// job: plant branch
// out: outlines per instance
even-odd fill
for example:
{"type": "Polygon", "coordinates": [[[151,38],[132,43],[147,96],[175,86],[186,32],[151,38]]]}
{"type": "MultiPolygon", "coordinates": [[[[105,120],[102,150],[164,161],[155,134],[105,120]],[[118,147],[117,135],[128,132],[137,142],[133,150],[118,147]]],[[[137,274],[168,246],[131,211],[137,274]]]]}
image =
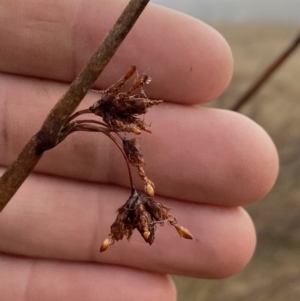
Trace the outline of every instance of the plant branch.
{"type": "Polygon", "coordinates": [[[0,213],[22,184],[38,162],[44,151],[55,147],[59,141],[60,133],[69,117],[76,108],[95,82],[113,56],[120,45],[127,35],[150,0],[130,0],[130,1],[113,27],[106,36],[99,47],[89,60],[84,68],[71,84],[68,90],[60,99],[51,111],[44,122],[39,132],[33,136],[18,156],[17,160],[10,165],[0,179],[0,213]]]}
{"type": "Polygon", "coordinates": [[[265,83],[270,77],[295,50],[300,43],[300,31],[297,35],[286,49],[272,62],[270,66],[268,66],[258,79],[246,90],[246,92],[241,95],[236,102],[232,107],[231,110],[236,111],[237,111],[250,100],[250,99],[265,83]]]}

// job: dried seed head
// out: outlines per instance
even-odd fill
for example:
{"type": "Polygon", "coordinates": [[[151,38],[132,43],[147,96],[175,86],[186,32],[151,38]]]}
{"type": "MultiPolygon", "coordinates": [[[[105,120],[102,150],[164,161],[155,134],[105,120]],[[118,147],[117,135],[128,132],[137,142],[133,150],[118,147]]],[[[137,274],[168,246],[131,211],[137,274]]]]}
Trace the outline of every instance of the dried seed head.
{"type": "Polygon", "coordinates": [[[129,78],[136,72],[136,66],[131,66],[129,69],[121,79],[110,87],[102,92],[102,98],[89,108],[91,112],[98,116],[102,117],[104,122],[112,132],[130,132],[139,135],[143,131],[151,132],[150,131],[142,120],[137,117],[146,113],[148,108],[160,104],[163,100],[149,100],[142,89],[142,95],[145,97],[140,97],[139,95],[133,94],[134,90],[141,88],[144,84],[149,82],[149,77],[145,73],[135,79],[131,88],[126,91],[124,87],[129,78]]]}
{"type": "Polygon", "coordinates": [[[127,71],[124,76],[124,80],[126,81],[127,80],[131,77],[132,77],[132,76],[136,71],[136,65],[135,67],[134,65],[130,67],[127,71]]]}
{"type": "Polygon", "coordinates": [[[155,189],[154,183],[148,178],[144,169],[144,159],[139,145],[136,139],[129,139],[122,137],[120,133],[132,133],[139,135],[143,131],[151,132],[148,127],[140,116],[146,114],[148,109],[163,102],[162,100],[150,100],[146,95],[143,89],[143,85],[148,83],[152,80],[148,75],[144,74],[135,78],[130,88],[126,90],[125,86],[127,81],[133,76],[136,71],[136,67],[132,65],[120,80],[107,89],[101,92],[101,98],[88,109],[88,113],[92,113],[102,118],[103,122],[99,122],[94,120],[87,120],[83,122],[80,130],[87,130],[103,132],[113,140],[118,145],[111,133],[115,133],[122,139],[123,145],[124,156],[127,162],[137,168],[138,175],[144,183],[144,190],[145,194],[140,194],[134,189],[132,177],[129,165],[128,168],[132,191],[131,195],[124,205],[119,208],[117,216],[110,228],[110,233],[101,246],[100,251],[103,252],[116,241],[121,240],[125,237],[130,238],[134,229],[137,229],[147,243],[152,244],[154,240],[156,227],[157,224],[164,224],[165,220],[176,229],[180,236],[192,240],[192,236],[188,229],[178,225],[175,217],[170,214],[169,209],[160,203],[154,201],[155,189]],[[138,93],[133,91],[140,89],[138,93]]]}
{"type": "Polygon", "coordinates": [[[137,139],[136,138],[130,139],[124,137],[122,138],[123,142],[123,149],[127,157],[129,162],[134,166],[136,167],[138,166],[142,166],[144,163],[143,155],[140,149],[140,145],[137,143],[137,139]]]}
{"type": "Polygon", "coordinates": [[[138,128],[134,126],[132,126],[132,128],[131,128],[133,133],[137,135],[140,135],[141,134],[141,130],[138,128]]]}
{"type": "Polygon", "coordinates": [[[114,239],[113,241],[111,237],[107,237],[103,242],[100,248],[100,252],[104,252],[108,247],[114,243],[114,239]]]}
{"type": "Polygon", "coordinates": [[[186,239],[193,239],[193,236],[192,235],[187,228],[184,227],[177,224],[174,225],[174,226],[177,231],[181,237],[185,238],[186,239]]]}
{"type": "Polygon", "coordinates": [[[153,183],[151,182],[150,184],[149,182],[145,184],[144,189],[146,195],[150,197],[154,197],[155,192],[154,188],[155,188],[153,183]]]}
{"type": "Polygon", "coordinates": [[[124,205],[118,209],[118,214],[115,221],[111,227],[111,232],[108,237],[103,243],[101,247],[101,252],[105,251],[108,247],[116,241],[123,239],[124,235],[128,239],[132,234],[133,230],[137,229],[147,243],[152,244],[155,237],[156,224],[159,223],[163,224],[164,221],[168,221],[176,229],[180,236],[188,239],[192,239],[192,235],[189,230],[177,224],[176,218],[169,213],[169,209],[158,202],[153,201],[153,198],[146,195],[140,194],[134,189],[131,195],[124,205]]]}
{"type": "Polygon", "coordinates": [[[151,80],[148,75],[144,74],[135,78],[130,89],[125,88],[126,82],[133,76],[136,71],[136,66],[131,66],[121,79],[107,89],[102,91],[100,99],[87,109],[79,111],[69,117],[63,130],[65,134],[64,138],[69,134],[76,131],[84,131],[99,132],[103,133],[116,143],[122,152],[126,161],[132,190],[132,194],[123,206],[119,208],[117,216],[110,228],[110,234],[103,242],[100,248],[101,253],[116,241],[121,240],[125,237],[129,239],[132,234],[134,229],[137,229],[147,243],[152,244],[155,237],[156,224],[163,225],[165,221],[174,226],[181,237],[192,239],[191,233],[185,228],[177,224],[176,218],[169,213],[170,209],[158,202],[154,202],[155,187],[154,183],[148,178],[144,169],[144,158],[136,139],[129,139],[121,137],[121,132],[126,133],[132,133],[139,135],[143,131],[151,132],[148,127],[140,116],[146,114],[148,109],[163,102],[162,100],[150,100],[146,95],[143,89],[143,84],[148,84],[151,80]],[[144,183],[144,190],[145,194],[140,194],[134,189],[131,171],[129,164],[137,168],[138,175],[144,183]],[[87,113],[92,113],[96,116],[101,117],[102,121],[92,119],[72,121],[74,118],[87,113]],[[123,150],[112,134],[115,133],[123,141],[123,150]],[[138,88],[140,91],[135,93],[138,88]]]}
{"type": "Polygon", "coordinates": [[[147,241],[149,238],[151,234],[150,231],[145,231],[143,234],[144,239],[147,241]]]}
{"type": "Polygon", "coordinates": [[[132,91],[140,87],[142,87],[143,84],[147,82],[148,76],[145,74],[140,75],[142,76],[137,77],[134,81],[132,89],[132,91]]]}

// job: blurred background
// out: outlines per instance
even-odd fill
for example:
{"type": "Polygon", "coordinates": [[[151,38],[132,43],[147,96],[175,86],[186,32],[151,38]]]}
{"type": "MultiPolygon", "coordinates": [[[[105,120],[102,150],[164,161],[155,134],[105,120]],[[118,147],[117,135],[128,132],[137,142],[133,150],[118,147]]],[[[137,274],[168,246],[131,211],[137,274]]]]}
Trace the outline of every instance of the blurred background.
{"type": "MultiPolygon", "coordinates": [[[[223,300],[264,301],[270,300],[275,301],[300,301],[300,46],[293,54],[250,101],[245,106],[241,108],[240,112],[254,120],[264,128],[272,138],[276,145],[280,156],[280,174],[273,190],[260,202],[246,208],[252,217],[257,229],[258,242],[256,251],[252,260],[246,268],[237,275],[221,280],[203,280],[174,276],[178,291],[178,301],[219,301],[223,300]]],[[[235,65],[233,78],[229,87],[224,94],[209,105],[215,107],[230,109],[237,99],[263,70],[269,64],[282,52],[299,32],[300,28],[300,0],[209,0],[152,0],[152,2],[178,10],[200,19],[217,29],[227,40],[232,49],[235,65]]]]}

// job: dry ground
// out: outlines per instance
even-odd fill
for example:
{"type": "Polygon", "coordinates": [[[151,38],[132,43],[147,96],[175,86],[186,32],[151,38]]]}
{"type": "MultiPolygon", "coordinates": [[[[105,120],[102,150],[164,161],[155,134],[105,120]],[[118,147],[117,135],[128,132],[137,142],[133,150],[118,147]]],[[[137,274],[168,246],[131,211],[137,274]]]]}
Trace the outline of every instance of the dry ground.
{"type": "MultiPolygon", "coordinates": [[[[223,300],[264,301],[300,301],[300,46],[298,49],[265,86],[241,111],[264,127],[274,141],[279,151],[281,166],[279,177],[273,190],[264,200],[247,208],[257,227],[258,243],[256,252],[253,259],[247,267],[237,275],[223,280],[201,280],[174,276],[178,290],[178,301],[219,301],[223,300]]],[[[213,107],[230,108],[237,98],[261,71],[266,66],[282,51],[297,33],[297,26],[277,25],[221,25],[214,26],[225,36],[231,46],[235,62],[234,76],[231,84],[227,91],[217,100],[213,102],[213,107]]]]}

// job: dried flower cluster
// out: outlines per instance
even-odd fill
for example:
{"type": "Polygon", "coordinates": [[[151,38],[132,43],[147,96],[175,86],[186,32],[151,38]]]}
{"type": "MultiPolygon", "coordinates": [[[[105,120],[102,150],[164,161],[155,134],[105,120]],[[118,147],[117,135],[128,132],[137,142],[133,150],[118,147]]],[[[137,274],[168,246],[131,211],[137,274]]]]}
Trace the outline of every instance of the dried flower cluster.
{"type": "Polygon", "coordinates": [[[104,251],[116,241],[123,239],[124,235],[128,240],[131,236],[134,229],[138,230],[146,242],[151,245],[154,242],[156,225],[162,224],[166,221],[176,229],[180,236],[188,239],[192,239],[191,233],[185,228],[177,224],[176,218],[168,212],[171,210],[158,202],[154,201],[155,189],[154,183],[148,178],[144,169],[144,158],[136,138],[128,139],[124,134],[131,133],[139,135],[142,131],[151,132],[144,122],[139,116],[145,114],[150,107],[162,103],[162,100],[151,100],[147,98],[142,88],[145,83],[149,83],[151,79],[145,74],[136,77],[131,87],[126,90],[124,86],[129,79],[136,73],[136,67],[132,66],[119,81],[106,90],[100,92],[102,97],[88,109],[79,111],[71,116],[68,120],[60,137],[60,142],[64,139],[71,133],[77,131],[85,131],[100,132],[108,136],[118,147],[121,151],[127,164],[131,188],[131,195],[124,205],[119,208],[115,222],[112,224],[110,234],[104,241],[101,246],[100,251],[104,251]],[[144,193],[140,193],[134,188],[130,165],[136,168],[139,176],[144,183],[144,193]],[[102,121],[92,119],[78,120],[73,119],[84,114],[93,114],[102,118],[102,121]],[[117,138],[121,139],[122,143],[121,146],[112,134],[116,134],[117,138]],[[140,89],[140,94],[133,94],[138,89],[140,89]]]}
{"type": "Polygon", "coordinates": [[[158,224],[162,224],[166,221],[168,221],[170,225],[174,226],[180,236],[188,239],[192,239],[191,233],[185,228],[177,224],[176,218],[168,212],[170,209],[162,205],[161,203],[154,201],[153,197],[150,197],[144,194],[140,194],[134,189],[131,195],[124,205],[118,209],[118,215],[111,227],[111,232],[101,245],[100,251],[103,252],[116,241],[123,239],[124,235],[128,240],[131,236],[134,229],[138,230],[146,242],[151,245],[154,242],[156,225],[158,224]]]}

